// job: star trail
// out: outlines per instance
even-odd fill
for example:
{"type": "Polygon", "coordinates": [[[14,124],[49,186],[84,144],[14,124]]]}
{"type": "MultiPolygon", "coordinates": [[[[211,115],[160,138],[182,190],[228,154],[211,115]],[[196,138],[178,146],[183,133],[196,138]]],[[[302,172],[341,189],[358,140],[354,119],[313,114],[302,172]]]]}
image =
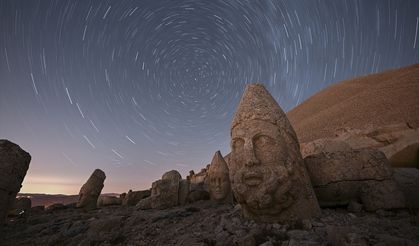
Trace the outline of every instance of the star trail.
{"type": "Polygon", "coordinates": [[[321,89],[338,81],[419,62],[418,32],[419,18],[419,1],[413,0],[366,1],[320,0],[266,0],[256,1],[234,0],[144,0],[140,1],[70,0],[40,1],[2,0],[0,6],[0,138],[6,138],[18,144],[32,155],[32,162],[22,188],[22,192],[77,193],[81,185],[95,168],[101,168],[107,175],[104,192],[123,192],[129,189],[146,189],[167,170],[178,169],[184,178],[190,169],[198,171],[208,163],[215,151],[220,150],[225,156],[229,151],[230,123],[245,85],[256,82],[264,83],[286,112],[321,89]]]}

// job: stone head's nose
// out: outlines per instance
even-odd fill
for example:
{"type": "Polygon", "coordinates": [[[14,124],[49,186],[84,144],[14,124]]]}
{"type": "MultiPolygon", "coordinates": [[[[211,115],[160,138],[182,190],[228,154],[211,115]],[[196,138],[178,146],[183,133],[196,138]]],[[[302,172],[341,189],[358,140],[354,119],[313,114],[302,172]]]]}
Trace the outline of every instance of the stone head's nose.
{"type": "Polygon", "coordinates": [[[245,165],[249,167],[256,165],[259,165],[260,163],[259,159],[256,157],[253,143],[249,141],[248,143],[245,143],[244,148],[244,157],[245,165]]]}

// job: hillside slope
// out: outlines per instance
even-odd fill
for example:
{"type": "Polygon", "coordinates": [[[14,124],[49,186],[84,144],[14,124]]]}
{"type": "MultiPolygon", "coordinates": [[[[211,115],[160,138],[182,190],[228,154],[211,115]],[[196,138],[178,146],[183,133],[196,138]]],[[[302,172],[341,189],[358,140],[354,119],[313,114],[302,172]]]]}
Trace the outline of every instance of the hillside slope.
{"type": "Polygon", "coordinates": [[[332,137],[338,129],[346,127],[361,129],[367,125],[380,126],[397,123],[406,122],[413,127],[419,128],[419,63],[411,66],[343,81],[332,85],[317,93],[287,113],[288,117],[298,136],[300,143],[308,142],[319,138],[332,137]]]}

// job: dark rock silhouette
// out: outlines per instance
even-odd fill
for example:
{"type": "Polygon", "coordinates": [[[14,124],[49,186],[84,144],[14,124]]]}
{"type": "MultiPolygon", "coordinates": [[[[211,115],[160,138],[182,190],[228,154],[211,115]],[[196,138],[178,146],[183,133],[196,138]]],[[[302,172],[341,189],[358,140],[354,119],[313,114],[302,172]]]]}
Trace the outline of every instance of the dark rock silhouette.
{"type": "Polygon", "coordinates": [[[0,226],[4,221],[10,208],[12,208],[16,198],[17,193],[20,191],[21,185],[28,169],[31,158],[30,154],[25,151],[15,144],[7,140],[2,139],[0,142],[0,226]]]}

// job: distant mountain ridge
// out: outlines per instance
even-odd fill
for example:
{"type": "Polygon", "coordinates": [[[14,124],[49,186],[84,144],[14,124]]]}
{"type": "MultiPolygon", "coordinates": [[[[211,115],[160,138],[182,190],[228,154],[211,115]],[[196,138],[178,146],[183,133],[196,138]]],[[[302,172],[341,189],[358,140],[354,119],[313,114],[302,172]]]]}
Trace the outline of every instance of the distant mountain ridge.
{"type": "Polygon", "coordinates": [[[414,128],[419,128],[419,63],[410,66],[398,69],[390,70],[380,73],[355,78],[343,81],[333,84],[317,93],[287,113],[289,119],[297,134],[300,143],[310,142],[316,139],[334,136],[335,132],[339,129],[347,127],[358,129],[362,129],[367,125],[380,126],[405,122],[414,128]]]}
{"type": "MultiPolygon", "coordinates": [[[[32,203],[32,207],[37,206],[46,206],[46,207],[52,204],[57,203],[68,204],[77,202],[79,198],[79,195],[75,195],[53,194],[31,193],[18,193],[17,197],[28,197],[30,198],[32,203]]],[[[119,196],[119,194],[115,193],[107,193],[103,194],[100,195],[104,196],[119,196]]]]}

